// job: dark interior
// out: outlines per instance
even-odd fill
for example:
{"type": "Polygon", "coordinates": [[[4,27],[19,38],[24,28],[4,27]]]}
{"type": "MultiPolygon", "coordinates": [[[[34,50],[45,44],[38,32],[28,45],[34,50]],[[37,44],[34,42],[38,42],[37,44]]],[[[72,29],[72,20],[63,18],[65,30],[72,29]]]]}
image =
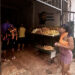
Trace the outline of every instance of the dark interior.
{"type": "Polygon", "coordinates": [[[32,23],[32,11],[33,5],[31,0],[2,0],[1,5],[1,22],[3,23],[6,21],[4,20],[9,20],[10,22],[11,23],[15,25],[13,26],[19,27],[20,24],[23,23],[25,27],[29,29],[30,27],[31,29],[32,23]]]}

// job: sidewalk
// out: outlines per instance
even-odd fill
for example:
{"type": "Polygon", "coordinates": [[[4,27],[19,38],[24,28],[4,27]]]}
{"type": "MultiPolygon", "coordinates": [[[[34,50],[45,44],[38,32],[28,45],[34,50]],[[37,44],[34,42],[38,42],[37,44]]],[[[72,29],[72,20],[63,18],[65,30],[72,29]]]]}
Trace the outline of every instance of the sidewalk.
{"type": "MultiPolygon", "coordinates": [[[[16,55],[16,59],[15,60],[11,60],[8,62],[2,63],[1,68],[2,66],[2,74],[0,75],[61,75],[60,72],[61,71],[58,71],[55,64],[49,64],[48,60],[47,62],[47,57],[45,55],[37,56],[33,51],[36,51],[32,49],[31,51],[31,47],[30,49],[25,49],[25,51],[17,52],[16,55]]],[[[70,70],[72,74],[73,75],[75,75],[75,61],[74,59],[71,65],[71,70],[70,70]]]]}
{"type": "MultiPolygon", "coordinates": [[[[71,75],[75,75],[75,62],[73,61],[71,65],[71,67],[70,71],[71,75]]],[[[59,72],[55,74],[47,74],[50,75],[61,75],[61,73],[59,72]]]]}

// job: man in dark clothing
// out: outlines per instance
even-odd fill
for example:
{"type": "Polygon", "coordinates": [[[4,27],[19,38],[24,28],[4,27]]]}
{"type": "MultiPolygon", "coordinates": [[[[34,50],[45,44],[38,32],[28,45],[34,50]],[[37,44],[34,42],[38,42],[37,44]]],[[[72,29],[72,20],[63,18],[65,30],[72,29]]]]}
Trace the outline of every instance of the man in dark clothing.
{"type": "Polygon", "coordinates": [[[5,34],[3,34],[1,38],[2,42],[2,51],[3,57],[3,61],[6,61],[6,56],[7,44],[7,33],[5,34]]]}
{"type": "Polygon", "coordinates": [[[17,37],[17,31],[15,27],[10,27],[8,30],[8,38],[9,46],[12,51],[12,59],[15,59],[16,58],[14,54],[14,49],[16,45],[17,37]]]}

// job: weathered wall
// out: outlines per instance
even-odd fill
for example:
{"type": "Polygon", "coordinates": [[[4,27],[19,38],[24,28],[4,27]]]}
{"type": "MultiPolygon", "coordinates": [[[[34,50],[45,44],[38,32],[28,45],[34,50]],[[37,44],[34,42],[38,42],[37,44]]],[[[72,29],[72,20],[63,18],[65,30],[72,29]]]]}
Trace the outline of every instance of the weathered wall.
{"type": "MultiPolygon", "coordinates": [[[[75,0],[71,0],[72,4],[71,5],[71,11],[75,12],[75,0]]],[[[74,39],[75,37],[75,23],[74,24],[74,39]]],[[[74,18],[75,19],[75,15],[74,18]]],[[[75,22],[75,20],[73,21],[75,22]]]]}
{"type": "MultiPolygon", "coordinates": [[[[27,30],[31,31],[33,27],[37,27],[39,24],[39,15],[38,17],[39,13],[43,12],[41,11],[46,11],[48,13],[54,13],[54,19],[56,20],[52,21],[47,21],[46,24],[47,26],[54,25],[60,25],[60,15],[57,10],[54,9],[42,4],[35,1],[34,0],[34,4],[31,0],[31,2],[29,1],[30,2],[26,1],[28,2],[26,5],[26,2],[24,6],[24,2],[22,6],[18,6],[20,3],[17,5],[16,1],[14,6],[13,8],[13,5],[11,9],[10,5],[6,4],[8,5],[7,9],[9,6],[11,10],[12,8],[16,9],[14,8],[18,9],[17,12],[16,16],[17,14],[17,18],[15,19],[16,18],[10,17],[13,18],[15,21],[16,19],[16,24],[19,25],[22,23],[24,23],[24,24],[27,29],[27,30]]],[[[5,5],[4,8],[6,7],[5,5]]],[[[9,1],[9,3],[10,3],[10,2],[9,1]]]]}
{"type": "Polygon", "coordinates": [[[31,30],[32,28],[32,20],[33,14],[32,16],[33,12],[33,6],[26,6],[28,7],[24,7],[22,11],[22,18],[23,22],[27,28],[27,29],[31,30]]]}
{"type": "Polygon", "coordinates": [[[52,21],[47,21],[46,24],[47,26],[54,25],[60,25],[60,13],[58,13],[58,11],[54,9],[40,3],[36,2],[35,3],[34,11],[35,9],[34,14],[34,27],[39,25],[39,12],[40,14],[43,10],[44,11],[48,13],[53,13],[54,15],[54,19],[56,20],[52,21]]]}

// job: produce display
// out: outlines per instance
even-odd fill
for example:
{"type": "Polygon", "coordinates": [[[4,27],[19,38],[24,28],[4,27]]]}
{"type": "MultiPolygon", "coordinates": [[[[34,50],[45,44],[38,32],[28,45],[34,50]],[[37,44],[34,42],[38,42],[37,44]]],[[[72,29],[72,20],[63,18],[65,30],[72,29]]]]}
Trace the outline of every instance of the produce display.
{"type": "Polygon", "coordinates": [[[54,46],[55,40],[57,42],[59,38],[59,34],[58,27],[52,27],[46,28],[48,27],[44,27],[40,28],[37,28],[32,31],[33,34],[41,34],[39,35],[33,35],[34,37],[33,36],[34,40],[37,40],[34,42],[38,43],[36,45],[36,48],[47,51],[54,51],[55,50],[53,46],[54,46]],[[41,36],[44,35],[46,36],[41,36]],[[55,36],[55,37],[54,38],[54,36],[55,36]]]}
{"type": "Polygon", "coordinates": [[[54,29],[46,28],[48,27],[44,27],[42,28],[37,28],[32,31],[32,33],[45,35],[51,36],[55,36],[60,34],[59,33],[58,30],[54,29]]]}
{"type": "Polygon", "coordinates": [[[44,46],[43,49],[46,50],[54,50],[54,47],[50,46],[44,46]]]}
{"type": "Polygon", "coordinates": [[[40,28],[37,28],[33,30],[32,33],[36,33],[41,30],[40,29],[40,28]]]}
{"type": "Polygon", "coordinates": [[[54,50],[54,47],[46,45],[42,46],[41,47],[40,45],[36,47],[44,50],[50,51],[54,50]]]}
{"type": "Polygon", "coordinates": [[[50,30],[49,35],[59,35],[59,32],[56,30],[50,30]]]}

